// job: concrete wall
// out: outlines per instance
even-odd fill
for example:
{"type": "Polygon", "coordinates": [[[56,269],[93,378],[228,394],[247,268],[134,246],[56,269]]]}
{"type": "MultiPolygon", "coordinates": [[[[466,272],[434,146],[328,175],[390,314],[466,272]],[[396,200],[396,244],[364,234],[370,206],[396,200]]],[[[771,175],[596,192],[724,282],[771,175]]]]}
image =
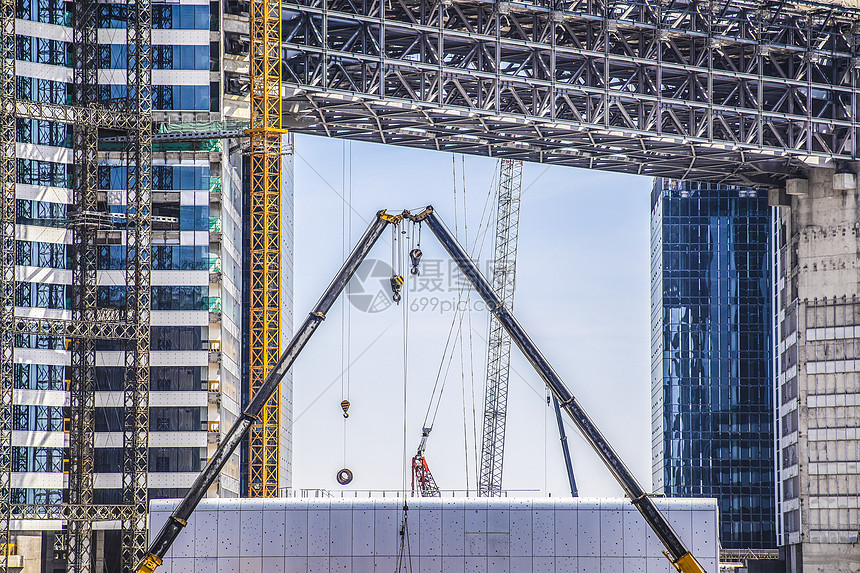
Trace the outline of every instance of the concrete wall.
{"type": "Polygon", "coordinates": [[[779,542],[785,546],[788,573],[835,573],[860,571],[860,427],[860,273],[860,209],[856,178],[830,169],[812,169],[807,180],[788,182],[789,197],[782,197],[779,218],[774,228],[775,298],[775,328],[777,388],[777,421],[779,542]]]}
{"type": "MultiPolygon", "coordinates": [[[[671,573],[675,570],[661,553],[663,548],[637,511],[625,499],[417,498],[408,500],[408,549],[404,558],[411,561],[411,570],[423,573],[497,572],[671,573]]],[[[162,570],[166,573],[209,573],[350,572],[397,571],[404,501],[396,499],[279,499],[204,499],[166,557],[162,570]]],[[[657,499],[656,503],[709,573],[717,573],[717,508],[715,500],[657,499]]],[[[153,500],[150,510],[151,530],[159,530],[177,501],[153,500]]]]}

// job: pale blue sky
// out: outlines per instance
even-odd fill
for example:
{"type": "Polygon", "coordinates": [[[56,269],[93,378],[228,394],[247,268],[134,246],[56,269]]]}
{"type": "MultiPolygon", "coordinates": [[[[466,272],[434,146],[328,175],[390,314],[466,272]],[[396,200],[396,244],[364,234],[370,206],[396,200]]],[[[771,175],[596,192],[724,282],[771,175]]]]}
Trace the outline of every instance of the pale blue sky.
{"type": "MultiPolygon", "coordinates": [[[[644,486],[650,489],[650,425],[649,178],[526,163],[524,171],[515,314],[644,486]]],[[[442,293],[410,293],[414,303],[427,296],[427,310],[409,313],[406,454],[404,463],[403,368],[403,314],[397,305],[375,314],[350,309],[350,349],[344,349],[344,308],[338,303],[294,367],[294,487],[339,490],[334,474],[345,465],[355,472],[354,489],[399,489],[404,483],[403,471],[418,444],[423,421],[453,314],[437,310],[457,298],[451,291],[442,293]],[[349,391],[338,377],[348,357],[356,361],[349,373],[349,391]],[[345,431],[339,403],[346,396],[352,403],[345,431]],[[440,299],[436,311],[432,310],[432,295],[440,299]]],[[[476,234],[496,166],[496,159],[465,157],[465,169],[459,155],[303,136],[295,137],[295,321],[302,320],[341,264],[347,244],[354,244],[378,209],[399,210],[433,204],[451,229],[455,220],[453,170],[456,163],[458,218],[462,235],[464,186],[470,239],[476,234]],[[344,227],[344,196],[351,199],[351,234],[344,227]]],[[[542,382],[523,358],[513,350],[503,488],[566,495],[567,485],[553,412],[546,405],[542,382]]],[[[476,311],[471,315],[474,368],[460,369],[459,351],[452,367],[425,457],[442,489],[466,489],[466,453],[468,441],[468,486],[475,489],[475,434],[480,442],[487,313],[476,311]],[[472,422],[472,371],[474,378],[476,426],[472,422]]],[[[581,496],[616,496],[622,492],[571,424],[567,427],[581,496]]],[[[428,229],[421,236],[425,261],[445,258],[428,229]]],[[[370,255],[391,263],[390,233],[370,255]]],[[[493,239],[491,227],[484,251],[490,257],[493,239]]],[[[464,329],[464,348],[468,355],[468,329],[464,329]]]]}

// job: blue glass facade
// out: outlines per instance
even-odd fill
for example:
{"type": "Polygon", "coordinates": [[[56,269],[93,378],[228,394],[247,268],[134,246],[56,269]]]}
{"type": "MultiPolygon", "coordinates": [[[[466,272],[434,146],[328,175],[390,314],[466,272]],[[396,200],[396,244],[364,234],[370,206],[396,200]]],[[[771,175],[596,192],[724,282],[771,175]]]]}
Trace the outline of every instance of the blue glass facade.
{"type": "Polygon", "coordinates": [[[773,413],[771,358],[771,332],[769,230],[770,213],[766,193],[732,187],[656,179],[652,197],[651,228],[652,266],[652,420],[653,474],[655,491],[674,497],[717,497],[720,509],[720,540],[723,548],[776,548],[773,413]]]}

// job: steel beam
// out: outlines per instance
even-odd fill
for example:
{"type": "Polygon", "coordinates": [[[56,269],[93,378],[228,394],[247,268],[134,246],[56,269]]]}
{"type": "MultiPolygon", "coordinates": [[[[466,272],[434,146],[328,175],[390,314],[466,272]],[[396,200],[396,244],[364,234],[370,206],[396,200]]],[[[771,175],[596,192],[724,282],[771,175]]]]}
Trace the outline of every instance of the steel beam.
{"type": "Polygon", "coordinates": [[[70,522],[81,521],[119,521],[130,518],[133,514],[132,506],[100,504],[77,505],[69,504],[12,504],[11,509],[12,518],[18,520],[65,520],[70,522]]]}
{"type": "Polygon", "coordinates": [[[22,317],[18,316],[14,321],[13,328],[15,334],[58,336],[72,339],[83,338],[90,338],[96,340],[120,340],[131,339],[137,336],[139,328],[135,325],[117,321],[107,321],[79,322],[74,320],[22,317]]]}

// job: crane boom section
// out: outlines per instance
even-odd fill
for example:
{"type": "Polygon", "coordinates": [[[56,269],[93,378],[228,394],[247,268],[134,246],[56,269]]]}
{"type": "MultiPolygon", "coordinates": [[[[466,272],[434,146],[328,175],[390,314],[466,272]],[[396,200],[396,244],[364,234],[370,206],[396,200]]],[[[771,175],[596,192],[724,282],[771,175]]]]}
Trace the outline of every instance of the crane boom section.
{"type": "MultiPolygon", "coordinates": [[[[250,250],[249,397],[253,399],[260,392],[266,378],[280,355],[281,301],[281,202],[282,116],[281,84],[282,80],[282,3],[278,0],[251,0],[250,5],[250,106],[250,250]]],[[[280,442],[280,391],[278,387],[264,407],[259,422],[251,427],[248,444],[248,495],[252,497],[272,497],[277,495],[279,483],[280,442]]]]}
{"type": "MultiPolygon", "coordinates": [[[[482,444],[478,485],[479,496],[496,496],[501,495],[510,359],[510,338],[491,313],[489,320],[488,352],[484,410],[482,444]]],[[[492,285],[498,296],[508,308],[513,308],[520,201],[522,181],[522,161],[503,158],[500,162],[493,275],[492,285]]]]}

